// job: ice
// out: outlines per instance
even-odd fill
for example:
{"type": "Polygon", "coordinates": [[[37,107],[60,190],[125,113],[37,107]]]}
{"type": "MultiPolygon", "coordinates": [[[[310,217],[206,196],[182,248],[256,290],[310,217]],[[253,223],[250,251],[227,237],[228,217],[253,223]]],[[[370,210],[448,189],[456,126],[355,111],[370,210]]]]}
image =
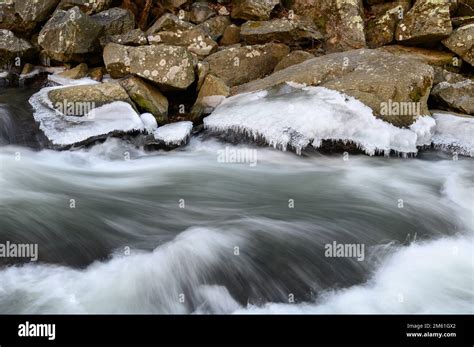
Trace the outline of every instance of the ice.
{"type": "Polygon", "coordinates": [[[428,116],[419,116],[416,120],[409,128],[416,133],[417,137],[417,146],[431,146],[432,137],[435,131],[436,121],[432,117],[428,116]]]}
{"type": "Polygon", "coordinates": [[[154,133],[155,141],[162,142],[167,145],[181,145],[186,143],[191,133],[193,127],[193,123],[189,121],[183,121],[169,124],[159,127],[154,133]]]}
{"type": "Polygon", "coordinates": [[[433,116],[436,121],[436,130],[432,139],[433,145],[437,148],[467,156],[474,157],[474,117],[470,116],[461,116],[445,112],[434,112],[433,116]]]}
{"type": "Polygon", "coordinates": [[[117,133],[125,133],[144,130],[144,124],[130,104],[118,101],[94,109],[83,117],[69,116],[64,115],[54,109],[51,102],[48,97],[49,91],[63,87],[51,87],[43,89],[31,97],[29,101],[35,110],[34,115],[35,120],[39,123],[39,127],[54,146],[67,147],[96,139],[105,137],[110,134],[117,133]]]}
{"type": "Polygon", "coordinates": [[[145,113],[140,116],[140,117],[142,121],[144,124],[145,129],[148,133],[152,133],[157,129],[158,125],[155,117],[150,113],[145,113]]]}
{"type": "Polygon", "coordinates": [[[72,79],[64,77],[63,77],[57,74],[53,74],[48,76],[48,80],[58,85],[65,86],[89,85],[97,84],[101,82],[99,82],[94,80],[88,77],[86,77],[78,79],[72,79]]]}
{"type": "Polygon", "coordinates": [[[419,119],[411,129],[401,129],[375,117],[370,108],[354,98],[324,87],[307,87],[288,83],[273,89],[237,95],[226,99],[218,106],[212,114],[204,119],[205,128],[212,132],[223,133],[233,132],[249,136],[256,140],[261,138],[270,145],[285,151],[288,147],[299,153],[305,148],[310,145],[316,148],[320,147],[323,140],[337,140],[354,143],[368,155],[379,153],[389,154],[391,150],[400,153],[417,153],[417,143],[428,143],[429,129],[433,124],[429,117],[419,119]]]}

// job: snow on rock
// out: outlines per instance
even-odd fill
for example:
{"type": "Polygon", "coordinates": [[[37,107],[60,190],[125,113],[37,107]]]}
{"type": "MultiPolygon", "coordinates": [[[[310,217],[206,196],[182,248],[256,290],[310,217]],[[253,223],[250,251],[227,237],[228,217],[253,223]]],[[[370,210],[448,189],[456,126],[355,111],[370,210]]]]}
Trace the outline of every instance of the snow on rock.
{"type": "Polygon", "coordinates": [[[61,76],[58,74],[48,75],[48,80],[53,83],[57,85],[66,86],[88,85],[97,84],[101,82],[99,82],[94,80],[89,77],[86,77],[78,79],[72,79],[61,76]]]}
{"type": "Polygon", "coordinates": [[[410,126],[410,130],[412,130],[417,135],[417,139],[416,146],[430,146],[432,141],[432,137],[434,134],[436,125],[436,121],[432,117],[428,116],[419,116],[414,123],[410,126]]]}
{"type": "Polygon", "coordinates": [[[187,143],[193,127],[193,123],[189,121],[182,121],[178,122],[169,124],[162,126],[155,130],[154,135],[155,141],[165,144],[167,146],[179,146],[187,143]]]}
{"type": "Polygon", "coordinates": [[[273,147],[285,150],[289,147],[300,153],[305,148],[310,145],[316,148],[321,146],[323,140],[337,140],[354,143],[366,153],[372,155],[379,153],[389,154],[391,150],[402,154],[417,153],[417,145],[423,143],[430,143],[428,138],[434,124],[430,117],[420,117],[411,129],[402,129],[376,118],[369,107],[356,99],[333,90],[321,87],[307,87],[289,82],[272,89],[236,95],[226,99],[216,108],[212,114],[204,119],[205,128],[216,133],[227,133],[231,132],[249,136],[256,140],[262,139],[273,147]]]}
{"type": "Polygon", "coordinates": [[[434,112],[433,116],[436,122],[436,128],[435,133],[432,139],[433,145],[437,148],[447,151],[467,156],[474,157],[474,117],[457,115],[446,112],[434,112]]]}
{"type": "Polygon", "coordinates": [[[55,147],[64,148],[76,145],[80,145],[115,133],[120,134],[144,130],[144,124],[130,104],[123,102],[116,102],[104,105],[93,109],[86,115],[82,117],[70,116],[66,116],[54,109],[52,104],[48,97],[49,91],[63,87],[51,87],[44,88],[32,96],[29,101],[35,110],[34,115],[35,120],[39,123],[39,127],[55,147]]]}
{"type": "Polygon", "coordinates": [[[158,128],[158,125],[155,117],[150,113],[143,113],[140,117],[144,125],[146,131],[151,134],[152,133],[158,128]]]}

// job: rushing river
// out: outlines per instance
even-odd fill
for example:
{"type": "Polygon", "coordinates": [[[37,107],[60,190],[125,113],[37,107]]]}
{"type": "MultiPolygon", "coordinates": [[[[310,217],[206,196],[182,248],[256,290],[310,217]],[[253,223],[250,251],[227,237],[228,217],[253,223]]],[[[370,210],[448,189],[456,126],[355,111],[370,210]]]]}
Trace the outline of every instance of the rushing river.
{"type": "Polygon", "coordinates": [[[115,138],[90,148],[71,151],[38,150],[44,143],[40,135],[32,135],[31,112],[26,103],[28,91],[0,93],[0,242],[37,244],[39,255],[36,263],[20,259],[0,259],[0,313],[380,313],[474,313],[474,247],[473,238],[474,172],[473,160],[429,151],[410,159],[307,153],[301,156],[268,148],[245,145],[236,146],[210,139],[194,138],[186,148],[168,152],[145,152],[115,138]],[[326,248],[333,243],[364,245],[363,257],[327,257],[326,248]],[[252,161],[238,164],[222,159],[223,153],[252,154],[252,161]]]}

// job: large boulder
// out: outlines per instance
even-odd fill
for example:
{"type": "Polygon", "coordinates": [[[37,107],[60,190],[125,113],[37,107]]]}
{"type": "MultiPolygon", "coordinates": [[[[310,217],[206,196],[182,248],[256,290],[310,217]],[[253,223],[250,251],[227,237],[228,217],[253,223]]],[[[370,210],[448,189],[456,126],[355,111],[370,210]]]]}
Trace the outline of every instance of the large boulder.
{"type": "Polygon", "coordinates": [[[315,86],[321,86],[339,91],[354,97],[370,107],[375,115],[397,126],[409,126],[419,114],[429,115],[427,100],[431,89],[434,76],[433,67],[413,59],[398,56],[385,52],[377,50],[360,49],[346,52],[336,53],[314,58],[301,63],[276,72],[266,78],[252,82],[233,88],[232,94],[237,94],[266,89],[289,81],[297,83],[315,86]]]}
{"type": "Polygon", "coordinates": [[[222,46],[226,46],[233,45],[238,43],[242,40],[241,39],[240,35],[241,29],[240,27],[234,24],[232,24],[226,28],[221,39],[220,40],[220,45],[222,46]]]}
{"type": "Polygon", "coordinates": [[[27,21],[40,22],[45,21],[54,10],[58,4],[60,0],[43,0],[39,1],[25,0],[15,0],[15,11],[19,14],[23,21],[29,22],[27,21]]]}
{"type": "Polygon", "coordinates": [[[301,41],[315,40],[319,40],[324,37],[312,23],[304,20],[275,19],[268,21],[248,21],[242,25],[240,33],[242,40],[250,44],[260,44],[275,41],[287,44],[296,44],[301,41]]]}
{"type": "Polygon", "coordinates": [[[194,68],[197,63],[191,53],[183,47],[165,45],[165,44],[158,45],[134,47],[119,45],[112,43],[105,46],[103,57],[106,68],[113,78],[118,78],[123,77],[130,73],[156,83],[163,90],[183,90],[187,88],[194,82],[195,78],[194,68]]]}
{"type": "Polygon", "coordinates": [[[407,12],[402,20],[398,24],[395,35],[396,40],[408,44],[419,44],[435,42],[445,38],[450,35],[452,31],[452,27],[449,10],[449,0],[417,0],[411,9],[407,12]]]}
{"type": "Polygon", "coordinates": [[[58,9],[67,10],[76,6],[80,8],[85,14],[91,15],[108,9],[112,5],[112,0],[93,0],[95,1],[87,0],[62,0],[59,4],[58,9]]]}
{"type": "Polygon", "coordinates": [[[11,0],[9,1],[0,1],[0,29],[6,29],[18,34],[25,35],[31,35],[34,31],[38,23],[34,21],[24,21],[18,13],[16,13],[15,6],[15,2],[11,0]]]}
{"type": "Polygon", "coordinates": [[[218,46],[216,42],[209,37],[203,29],[196,27],[183,32],[179,31],[161,31],[153,35],[148,35],[148,42],[151,44],[168,44],[185,47],[190,51],[202,57],[210,54],[217,50],[218,46]]]}
{"type": "Polygon", "coordinates": [[[431,94],[433,101],[437,102],[437,107],[467,114],[474,115],[474,82],[469,79],[463,79],[460,81],[452,83],[445,81],[438,84],[432,89],[431,94]]]}
{"type": "Polygon", "coordinates": [[[23,59],[27,59],[31,58],[35,51],[34,47],[27,41],[21,38],[16,37],[13,32],[5,29],[0,29],[0,67],[8,68],[7,64],[8,65],[23,65],[23,59]]]}
{"type": "Polygon", "coordinates": [[[326,51],[333,52],[362,48],[366,46],[366,42],[364,28],[364,9],[362,5],[362,0],[289,0],[286,5],[296,14],[312,19],[323,31],[326,36],[326,51]]]}
{"type": "Polygon", "coordinates": [[[104,35],[117,35],[127,33],[135,28],[135,18],[133,13],[128,10],[120,8],[111,8],[111,9],[103,11],[90,17],[103,28],[102,33],[104,35]]]}
{"type": "Polygon", "coordinates": [[[49,91],[48,97],[51,101],[53,107],[61,112],[62,114],[72,116],[83,116],[91,110],[100,106],[118,101],[126,102],[132,104],[126,91],[118,83],[108,82],[89,85],[72,86],[49,91]],[[71,114],[70,110],[73,110],[71,114]]]}
{"type": "Polygon", "coordinates": [[[231,16],[232,18],[250,20],[266,20],[270,19],[271,12],[275,6],[279,4],[280,0],[232,0],[232,9],[231,16]]]}
{"type": "Polygon", "coordinates": [[[132,101],[136,104],[140,111],[151,113],[155,118],[158,123],[165,123],[168,119],[168,100],[157,88],[137,77],[130,77],[120,82],[121,86],[126,90],[132,101]]]}
{"type": "Polygon", "coordinates": [[[443,39],[443,44],[452,51],[457,54],[465,61],[474,67],[474,24],[469,24],[458,28],[453,32],[451,36],[444,40],[443,39]]]}
{"type": "Polygon", "coordinates": [[[253,80],[261,78],[272,72],[281,59],[286,56],[289,52],[288,46],[282,44],[268,43],[270,44],[227,48],[211,55],[204,60],[209,64],[209,73],[221,78],[227,85],[234,86],[249,82],[253,80]]]}
{"type": "Polygon", "coordinates": [[[38,40],[39,45],[44,49],[51,58],[64,62],[74,60],[80,60],[82,55],[93,52],[96,49],[98,37],[102,30],[102,27],[89,17],[82,12],[77,6],[67,11],[57,10],[39,33],[38,40]]]}

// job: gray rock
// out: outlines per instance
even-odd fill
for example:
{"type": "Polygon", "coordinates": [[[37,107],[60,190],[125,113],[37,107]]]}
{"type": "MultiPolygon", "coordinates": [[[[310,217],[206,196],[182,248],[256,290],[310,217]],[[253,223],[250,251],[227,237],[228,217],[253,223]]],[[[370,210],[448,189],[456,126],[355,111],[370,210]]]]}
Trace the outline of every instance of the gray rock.
{"type": "Polygon", "coordinates": [[[234,86],[249,82],[253,80],[261,78],[272,72],[275,67],[289,52],[288,46],[282,44],[268,43],[270,44],[227,48],[211,55],[204,60],[208,63],[210,68],[209,72],[217,77],[221,78],[227,85],[234,86]]]}
{"type": "Polygon", "coordinates": [[[124,46],[111,43],[105,47],[103,56],[105,65],[112,77],[117,78],[122,77],[130,73],[155,83],[159,86],[161,90],[183,90],[187,88],[194,82],[195,78],[194,68],[197,63],[191,53],[187,51],[184,47],[172,46],[163,44],[150,46],[144,46],[136,47],[124,46]]]}
{"type": "Polygon", "coordinates": [[[451,36],[444,40],[443,39],[443,44],[452,51],[457,54],[465,61],[474,67],[474,24],[469,24],[458,28],[453,32],[451,36]]]}
{"type": "MultiPolygon", "coordinates": [[[[445,81],[438,84],[431,90],[431,95],[439,108],[445,109],[467,114],[474,115],[474,81],[465,78],[460,81],[452,83],[445,81]]],[[[461,77],[463,76],[457,75],[461,77]]]]}
{"type": "Polygon", "coordinates": [[[432,67],[417,60],[398,56],[377,50],[360,49],[317,57],[276,72],[266,78],[245,84],[232,89],[232,94],[237,94],[265,89],[290,81],[307,85],[320,86],[339,91],[356,98],[373,109],[375,115],[397,126],[410,126],[418,114],[409,112],[405,113],[384,112],[388,105],[396,104],[406,106],[413,106],[419,109],[420,114],[429,115],[427,100],[431,89],[434,76],[434,72],[432,67]]]}
{"type": "Polygon", "coordinates": [[[295,50],[290,53],[280,61],[277,65],[274,70],[275,72],[281,70],[282,70],[290,66],[298,64],[315,57],[313,54],[303,51],[299,50],[295,50]]]}
{"type": "Polygon", "coordinates": [[[231,17],[233,18],[249,20],[266,20],[270,19],[271,12],[276,5],[279,4],[280,0],[232,0],[232,8],[231,17]]]}
{"type": "Polygon", "coordinates": [[[111,6],[113,0],[92,0],[94,1],[88,0],[61,0],[60,4],[58,5],[58,9],[67,10],[71,8],[76,6],[80,8],[85,14],[90,15],[106,10],[111,6]]]}
{"type": "Polygon", "coordinates": [[[102,35],[117,35],[127,33],[135,28],[135,19],[133,13],[125,9],[119,8],[112,8],[91,16],[91,18],[103,28],[102,35]]]}
{"type": "Polygon", "coordinates": [[[39,1],[25,0],[15,0],[15,10],[20,16],[24,21],[29,22],[27,21],[40,22],[45,21],[54,10],[58,4],[60,0],[43,0],[39,1]]]}
{"type": "Polygon", "coordinates": [[[158,124],[168,122],[168,100],[157,88],[137,77],[130,77],[120,82],[121,86],[126,90],[132,101],[136,104],[140,111],[152,113],[158,123],[158,124]]]}
{"type": "Polygon", "coordinates": [[[100,43],[102,47],[106,46],[109,43],[114,43],[123,45],[134,46],[148,45],[148,40],[144,32],[140,29],[134,29],[123,34],[107,36],[100,37],[100,43]]]}
{"type": "Polygon", "coordinates": [[[417,0],[411,9],[407,12],[402,21],[398,24],[395,35],[396,40],[408,44],[412,44],[429,43],[439,41],[449,36],[452,31],[449,9],[449,2],[446,0],[417,0]]]}
{"type": "Polygon", "coordinates": [[[14,33],[10,31],[5,29],[0,29],[0,68],[3,67],[7,69],[10,67],[5,65],[20,66],[24,64],[23,60],[26,60],[32,57],[35,51],[34,47],[26,40],[16,37],[14,33]]]}
{"type": "Polygon", "coordinates": [[[39,45],[45,50],[50,57],[63,62],[80,59],[78,56],[93,52],[97,46],[97,40],[102,28],[99,24],[83,13],[77,6],[67,11],[57,10],[39,33],[38,40],[39,45]]]}
{"type": "Polygon", "coordinates": [[[260,44],[275,41],[291,45],[300,42],[298,41],[321,40],[323,36],[314,25],[310,22],[302,20],[275,19],[268,21],[248,21],[242,25],[240,35],[243,40],[244,41],[250,44],[260,44]]]}

